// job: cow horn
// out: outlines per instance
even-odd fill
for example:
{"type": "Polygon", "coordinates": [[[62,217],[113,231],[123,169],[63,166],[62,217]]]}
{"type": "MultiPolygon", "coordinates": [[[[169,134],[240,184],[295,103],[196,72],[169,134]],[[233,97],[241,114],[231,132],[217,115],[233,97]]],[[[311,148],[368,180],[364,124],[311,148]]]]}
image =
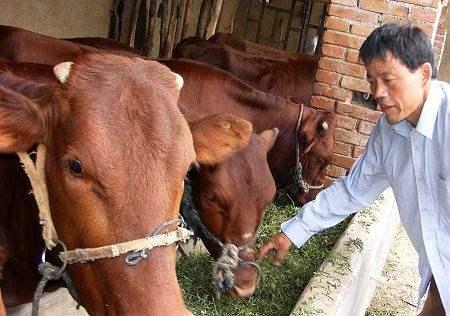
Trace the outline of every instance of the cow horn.
{"type": "Polygon", "coordinates": [[[323,121],[321,125],[322,129],[324,130],[328,130],[329,125],[328,125],[327,121],[323,121]]]}
{"type": "Polygon", "coordinates": [[[176,80],[176,86],[178,90],[181,90],[182,86],[183,88],[184,81],[181,75],[180,75],[176,73],[174,73],[176,80]]]}
{"type": "Polygon", "coordinates": [[[62,83],[64,83],[67,79],[69,75],[73,62],[62,62],[64,63],[57,64],[57,65],[53,67],[53,71],[57,79],[62,83]]]}
{"type": "Polygon", "coordinates": [[[220,123],[219,123],[222,128],[226,129],[230,129],[231,127],[231,123],[229,121],[223,120],[224,121],[220,121],[220,123]]]}

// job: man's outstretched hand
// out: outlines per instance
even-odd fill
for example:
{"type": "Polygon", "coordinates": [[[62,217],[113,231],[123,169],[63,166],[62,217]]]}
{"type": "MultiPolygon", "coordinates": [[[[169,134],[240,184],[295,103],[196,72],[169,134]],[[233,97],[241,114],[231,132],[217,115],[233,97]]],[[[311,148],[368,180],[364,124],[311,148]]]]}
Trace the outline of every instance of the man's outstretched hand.
{"type": "Polygon", "coordinates": [[[271,237],[266,243],[264,243],[261,247],[259,251],[259,258],[265,257],[269,252],[273,251],[274,255],[273,264],[277,266],[281,266],[284,260],[286,254],[292,246],[292,243],[288,237],[282,232],[281,232],[271,237]]]}

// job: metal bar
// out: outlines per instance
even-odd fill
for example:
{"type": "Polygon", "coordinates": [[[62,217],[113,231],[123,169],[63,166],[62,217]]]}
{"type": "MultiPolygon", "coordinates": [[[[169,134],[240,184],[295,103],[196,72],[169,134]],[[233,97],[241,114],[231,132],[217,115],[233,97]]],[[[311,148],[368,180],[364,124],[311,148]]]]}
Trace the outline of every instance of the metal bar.
{"type": "Polygon", "coordinates": [[[317,33],[318,33],[318,42],[316,47],[315,54],[317,54],[320,50],[321,45],[322,47],[323,40],[324,28],[324,24],[327,12],[328,12],[328,8],[329,4],[327,3],[326,2],[323,6],[323,9],[320,21],[320,25],[319,25],[317,33]]]}
{"type": "Polygon", "coordinates": [[[302,30],[300,39],[299,48],[298,50],[300,53],[304,51],[304,47],[306,42],[306,38],[308,29],[308,25],[310,20],[311,14],[312,4],[312,0],[308,0],[308,2],[306,4],[306,10],[304,10],[305,15],[304,18],[302,25],[302,30]]]}
{"type": "Polygon", "coordinates": [[[296,3],[296,0],[292,0],[291,3],[291,8],[290,10],[288,22],[286,32],[284,38],[284,40],[283,49],[286,50],[289,37],[289,29],[292,23],[292,20],[296,3]]]}
{"type": "Polygon", "coordinates": [[[291,26],[290,28],[289,26],[289,32],[295,32],[299,33],[301,32],[301,28],[297,27],[295,27],[291,26]]]}
{"type": "MultiPolygon", "coordinates": [[[[282,12],[286,13],[290,13],[291,11],[288,9],[280,8],[268,5],[266,5],[265,8],[265,10],[270,10],[282,12]]],[[[296,0],[292,0],[294,1],[296,0]]]]}

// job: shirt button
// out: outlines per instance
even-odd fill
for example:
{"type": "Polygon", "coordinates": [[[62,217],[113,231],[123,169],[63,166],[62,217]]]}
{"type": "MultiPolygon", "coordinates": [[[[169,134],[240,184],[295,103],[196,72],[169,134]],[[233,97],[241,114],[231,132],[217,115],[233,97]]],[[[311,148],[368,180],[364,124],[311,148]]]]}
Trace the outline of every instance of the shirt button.
{"type": "Polygon", "coordinates": [[[420,182],[424,181],[423,180],[423,177],[422,176],[418,176],[417,180],[420,182]]]}

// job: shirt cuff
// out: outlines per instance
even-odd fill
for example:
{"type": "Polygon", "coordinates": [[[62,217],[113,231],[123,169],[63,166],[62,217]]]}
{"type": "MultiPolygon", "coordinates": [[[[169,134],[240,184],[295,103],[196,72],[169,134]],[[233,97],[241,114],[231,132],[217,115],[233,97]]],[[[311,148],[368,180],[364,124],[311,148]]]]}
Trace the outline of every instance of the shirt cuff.
{"type": "Polygon", "coordinates": [[[313,235],[308,232],[307,231],[297,218],[296,216],[282,223],[281,228],[283,232],[290,240],[292,242],[298,247],[300,247],[313,235]]]}

